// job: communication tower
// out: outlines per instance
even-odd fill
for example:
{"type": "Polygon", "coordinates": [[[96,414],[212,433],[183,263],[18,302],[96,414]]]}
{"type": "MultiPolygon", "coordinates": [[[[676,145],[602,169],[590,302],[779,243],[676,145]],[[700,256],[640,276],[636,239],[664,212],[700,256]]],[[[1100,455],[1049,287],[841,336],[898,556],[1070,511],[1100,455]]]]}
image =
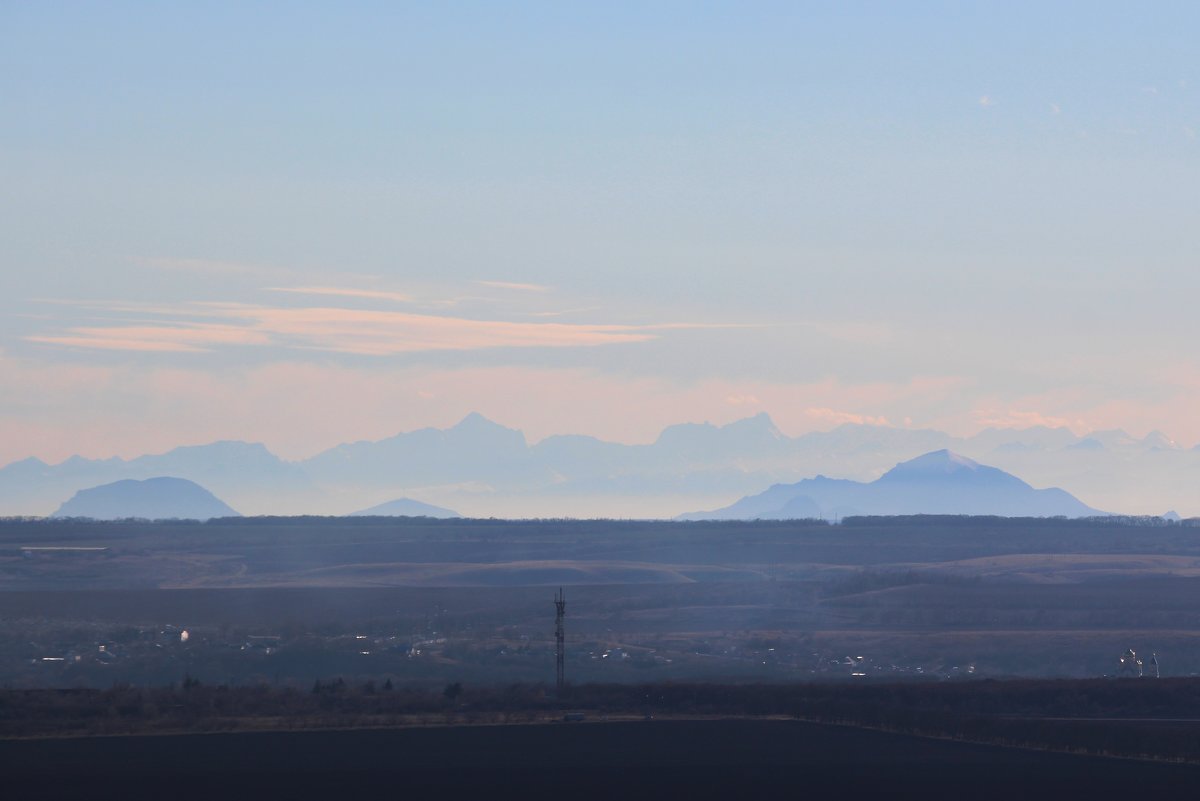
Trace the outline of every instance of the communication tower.
{"type": "Polygon", "coordinates": [[[555,598],[556,616],[556,626],[555,630],[556,644],[556,686],[559,693],[563,690],[565,683],[565,628],[564,624],[565,614],[565,594],[560,586],[555,598]]]}

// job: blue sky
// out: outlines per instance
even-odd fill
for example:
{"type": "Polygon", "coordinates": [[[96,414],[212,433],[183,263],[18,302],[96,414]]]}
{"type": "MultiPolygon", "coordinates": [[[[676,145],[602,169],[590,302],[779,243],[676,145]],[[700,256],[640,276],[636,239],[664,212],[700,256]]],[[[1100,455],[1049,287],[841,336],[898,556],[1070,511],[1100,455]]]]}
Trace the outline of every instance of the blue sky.
{"type": "Polygon", "coordinates": [[[0,435],[0,457],[132,454],[225,436],[258,440],[295,457],[339,441],[452,422],[473,409],[539,436],[566,430],[642,442],[670,421],[731,419],[766,410],[790,433],[859,420],[971,432],[987,425],[1050,424],[1165,432],[1186,445],[1200,440],[1196,244],[1200,72],[1193,40],[1200,14],[1194,4],[964,3],[560,4],[5,4],[0,7],[0,435]]]}

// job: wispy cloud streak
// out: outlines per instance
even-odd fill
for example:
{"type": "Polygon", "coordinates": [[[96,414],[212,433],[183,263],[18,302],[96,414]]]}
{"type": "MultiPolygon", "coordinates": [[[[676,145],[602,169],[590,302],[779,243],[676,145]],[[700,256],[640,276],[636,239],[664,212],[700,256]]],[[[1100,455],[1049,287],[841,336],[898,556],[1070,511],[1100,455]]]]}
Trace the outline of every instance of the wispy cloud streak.
{"type": "MultiPolygon", "coordinates": [[[[110,312],[137,313],[154,318],[116,324],[71,327],[61,332],[41,333],[24,337],[29,342],[78,348],[141,352],[201,352],[236,346],[275,347],[374,356],[437,351],[460,351],[505,348],[562,348],[634,343],[654,339],[666,330],[738,327],[727,324],[657,323],[644,325],[592,324],[532,321],[485,320],[377,309],[356,309],[332,306],[283,307],[235,303],[194,302],[177,306],[141,306],[123,303],[96,304],[95,308],[110,312]]],[[[353,297],[376,297],[353,290],[353,297]]],[[[336,291],[327,294],[348,294],[336,291]]]]}
{"type": "Polygon", "coordinates": [[[261,332],[237,326],[204,324],[189,325],[148,325],[100,327],[92,326],[71,328],[66,333],[57,335],[35,335],[26,337],[26,341],[70,347],[125,351],[190,353],[207,351],[216,346],[269,344],[269,337],[261,332]]]}
{"type": "Polygon", "coordinates": [[[410,296],[402,293],[389,291],[322,286],[300,286],[296,287],[269,287],[268,291],[305,295],[343,297],[390,301],[408,303],[414,299],[410,296]]]}
{"type": "Polygon", "coordinates": [[[545,293],[550,291],[550,287],[543,285],[528,283],[491,280],[482,280],[475,282],[480,285],[492,288],[529,292],[545,293]]]}

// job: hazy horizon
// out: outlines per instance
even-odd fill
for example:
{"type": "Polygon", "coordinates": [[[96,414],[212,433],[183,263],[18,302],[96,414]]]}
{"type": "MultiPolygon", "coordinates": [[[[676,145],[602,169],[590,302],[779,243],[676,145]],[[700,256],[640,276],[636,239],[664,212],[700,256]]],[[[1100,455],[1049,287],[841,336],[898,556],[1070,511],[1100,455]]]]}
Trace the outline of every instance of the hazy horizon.
{"type": "MultiPolygon", "coordinates": [[[[1200,477],[1200,448],[1183,448],[1156,433],[1140,440],[1118,430],[1078,435],[1065,428],[987,429],[964,439],[942,432],[853,423],[790,437],[764,412],[724,425],[686,423],[669,426],[650,442],[623,444],[566,434],[538,440],[474,412],[448,428],[423,428],[380,439],[348,442],[299,460],[284,460],[264,444],[230,440],[179,446],[129,459],[70,459],[45,467],[25,461],[0,466],[0,515],[48,514],[78,491],[122,480],[171,476],[190,479],[247,514],[350,514],[403,497],[440,505],[474,517],[533,518],[669,518],[703,509],[717,509],[775,487],[821,476],[872,483],[901,463],[937,452],[952,452],[1009,473],[1037,488],[1061,488],[1092,508],[1115,514],[1156,515],[1171,511],[1190,517],[1200,514],[1191,489],[1200,477]]],[[[924,496],[925,512],[949,506],[939,493],[959,494],[959,489],[944,487],[924,496]]],[[[999,514],[998,498],[967,503],[951,507],[999,514]]],[[[828,501],[845,514],[865,514],[867,506],[828,501]]],[[[1036,514],[1022,498],[1012,497],[1013,515],[1036,514]]]]}
{"type": "Polygon", "coordinates": [[[447,427],[474,410],[539,440],[560,432],[642,443],[679,421],[725,423],[765,410],[791,436],[855,421],[969,436],[987,427],[1066,426],[1077,432],[1122,428],[1138,438],[1156,429],[1185,446],[1200,442],[1200,317],[1194,313],[1200,81],[1191,38],[1200,10],[1186,3],[1128,12],[1111,4],[906,4],[902,7],[614,5],[590,9],[536,3],[514,6],[303,8],[282,5],[185,7],[13,5],[2,12],[0,89],[8,121],[0,135],[2,270],[0,274],[0,459],[129,456],[222,439],[256,441],[293,460],[345,441],[374,440],[427,426],[447,427]]]}
{"type": "MultiPolygon", "coordinates": [[[[1038,423],[1028,425],[982,426],[966,434],[957,434],[932,427],[918,427],[914,425],[896,425],[887,420],[871,419],[846,419],[821,427],[813,427],[798,431],[785,430],[771,412],[764,410],[717,422],[708,419],[671,421],[644,438],[609,438],[584,431],[556,430],[536,438],[520,427],[473,410],[445,425],[431,424],[386,433],[377,438],[338,437],[332,431],[330,443],[312,450],[291,454],[261,439],[244,439],[228,436],[167,442],[152,450],[128,450],[120,452],[83,453],[76,451],[48,458],[36,452],[0,463],[0,467],[31,458],[53,465],[74,457],[92,460],[117,459],[128,460],[143,456],[164,454],[179,448],[191,448],[227,442],[261,445],[273,454],[288,462],[303,462],[340,445],[368,442],[378,442],[424,430],[446,431],[473,417],[479,417],[498,426],[520,432],[530,448],[555,437],[588,437],[607,443],[629,446],[653,445],[668,428],[687,426],[707,426],[719,429],[765,417],[784,437],[795,439],[810,434],[831,434],[846,426],[895,431],[936,432],[960,440],[967,440],[989,433],[1010,434],[1017,439],[1022,434],[1040,430],[1064,431],[1081,441],[1094,435],[1123,434],[1139,444],[1160,435],[1166,439],[1171,450],[1186,451],[1200,448],[1200,442],[1193,444],[1175,441],[1164,432],[1154,429],[1140,436],[1124,429],[1080,429],[1065,425],[1057,426],[1038,423]]],[[[1150,447],[1164,447],[1156,441],[1150,447]]]]}

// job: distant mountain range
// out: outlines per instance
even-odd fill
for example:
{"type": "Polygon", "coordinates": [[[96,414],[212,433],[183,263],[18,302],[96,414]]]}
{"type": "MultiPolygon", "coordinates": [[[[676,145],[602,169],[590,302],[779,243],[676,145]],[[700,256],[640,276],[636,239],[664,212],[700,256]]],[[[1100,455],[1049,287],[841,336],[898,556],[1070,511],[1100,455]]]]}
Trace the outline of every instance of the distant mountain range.
{"type": "Polygon", "coordinates": [[[347,514],[403,497],[480,517],[672,517],[684,510],[721,507],[777,484],[789,484],[821,474],[869,483],[899,463],[944,448],[1010,472],[1038,486],[1063,486],[1091,504],[1119,513],[1158,514],[1173,507],[1186,517],[1200,514],[1200,449],[1182,449],[1157,432],[1139,440],[1121,431],[1094,432],[1082,438],[1063,428],[988,429],[966,439],[933,430],[847,424],[829,431],[786,437],[765,413],[722,426],[689,423],[667,427],[652,444],[625,445],[578,435],[553,436],[531,445],[522,433],[473,414],[448,429],[425,428],[381,440],[343,444],[296,463],[282,460],[261,444],[224,441],[129,459],[87,459],[76,456],[53,466],[32,457],[0,468],[0,515],[48,515],[79,490],[121,480],[173,476],[195,481],[247,514],[347,514]]]}
{"type": "Polygon", "coordinates": [[[54,513],[53,517],[79,517],[100,520],[114,520],[127,518],[208,520],[212,518],[239,516],[237,512],[204,488],[191,481],[170,477],[160,477],[143,480],[122,480],[77,492],[54,513]]]}
{"type": "Polygon", "coordinates": [[[1106,514],[1089,507],[1061,489],[1035,489],[1017,477],[943,449],[897,465],[874,482],[861,482],[820,476],[791,484],[778,484],[761,493],[746,497],[723,509],[680,515],[679,520],[836,519],[854,515],[948,514],[1047,517],[1086,517],[1106,514]]]}
{"type": "Polygon", "coordinates": [[[406,498],[401,498],[353,513],[352,516],[372,516],[425,517],[440,519],[448,519],[462,517],[457,512],[441,507],[406,498]]]}

